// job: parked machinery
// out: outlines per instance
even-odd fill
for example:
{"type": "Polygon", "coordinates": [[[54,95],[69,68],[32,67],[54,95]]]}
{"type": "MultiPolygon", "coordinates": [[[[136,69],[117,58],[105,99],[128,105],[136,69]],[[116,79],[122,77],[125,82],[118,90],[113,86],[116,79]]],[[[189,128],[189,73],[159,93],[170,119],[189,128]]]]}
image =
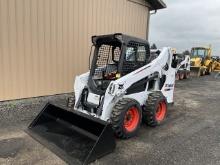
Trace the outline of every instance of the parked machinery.
{"type": "Polygon", "coordinates": [[[110,34],[112,35],[93,36],[92,40],[94,51],[90,71],[76,77],[74,87],[74,96],[68,99],[68,108],[48,103],[32,123],[29,127],[28,133],[52,150],[62,158],[71,164],[81,163],[86,164],[91,162],[100,157],[113,151],[115,147],[115,136],[119,138],[125,139],[136,136],[142,121],[148,125],[154,127],[160,125],[166,117],[168,104],[173,102],[173,97],[175,81],[175,74],[177,65],[172,53],[171,48],[166,47],[161,50],[155,59],[151,60],[149,45],[147,41],[122,34],[110,34]]]}
{"type": "Polygon", "coordinates": [[[220,57],[218,56],[212,56],[212,60],[214,61],[214,69],[212,70],[219,72],[220,72],[220,57]]]}
{"type": "Polygon", "coordinates": [[[213,61],[211,57],[211,47],[207,48],[203,47],[193,47],[191,51],[191,75],[196,76],[202,76],[206,74],[210,74],[213,70],[214,69],[214,65],[213,61]]]}
{"type": "Polygon", "coordinates": [[[176,77],[176,81],[177,80],[189,79],[190,77],[190,55],[176,54],[174,54],[174,57],[177,61],[176,77]]]}

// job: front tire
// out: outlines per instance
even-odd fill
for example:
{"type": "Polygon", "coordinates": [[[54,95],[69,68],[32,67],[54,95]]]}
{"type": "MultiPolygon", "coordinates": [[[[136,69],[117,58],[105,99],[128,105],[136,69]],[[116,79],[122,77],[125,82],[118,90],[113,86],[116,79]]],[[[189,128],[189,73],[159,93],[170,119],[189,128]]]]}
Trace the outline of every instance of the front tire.
{"type": "Polygon", "coordinates": [[[118,138],[125,139],[135,136],[136,136],[137,133],[140,127],[141,122],[142,118],[142,111],[140,106],[138,102],[132,99],[127,98],[123,98],[116,103],[112,110],[111,119],[112,123],[112,127],[114,131],[115,134],[118,138]]]}
{"type": "Polygon", "coordinates": [[[180,74],[178,73],[176,73],[176,80],[179,81],[180,79],[180,74]]]}
{"type": "Polygon", "coordinates": [[[205,76],[206,74],[206,69],[202,69],[201,74],[201,76],[205,76]]]}
{"type": "Polygon", "coordinates": [[[206,75],[210,75],[212,71],[212,64],[210,64],[207,69],[206,74],[206,75]]]}
{"type": "Polygon", "coordinates": [[[166,99],[161,92],[155,92],[150,94],[149,93],[148,99],[146,103],[146,108],[143,109],[143,122],[148,125],[152,127],[158,126],[159,125],[163,123],[166,117],[167,113],[167,103],[166,99]]]}
{"type": "Polygon", "coordinates": [[[188,71],[186,71],[185,75],[185,79],[189,79],[190,77],[190,72],[188,71]]]}

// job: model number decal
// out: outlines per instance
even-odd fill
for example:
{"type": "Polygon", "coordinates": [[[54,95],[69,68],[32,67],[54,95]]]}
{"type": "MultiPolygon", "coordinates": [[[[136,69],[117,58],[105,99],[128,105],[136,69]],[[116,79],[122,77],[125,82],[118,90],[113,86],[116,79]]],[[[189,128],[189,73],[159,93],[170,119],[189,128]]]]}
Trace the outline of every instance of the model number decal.
{"type": "Polygon", "coordinates": [[[174,87],[174,84],[165,84],[165,87],[170,88],[174,87]]]}

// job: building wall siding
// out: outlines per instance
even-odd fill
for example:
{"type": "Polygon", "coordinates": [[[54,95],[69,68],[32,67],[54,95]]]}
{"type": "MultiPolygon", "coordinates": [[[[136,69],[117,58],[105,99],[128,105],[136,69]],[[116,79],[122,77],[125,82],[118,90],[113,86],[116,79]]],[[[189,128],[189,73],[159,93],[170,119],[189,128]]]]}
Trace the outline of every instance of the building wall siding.
{"type": "Polygon", "coordinates": [[[94,35],[121,32],[143,38],[146,38],[149,9],[142,5],[125,0],[0,0],[0,101],[47,95],[70,92],[73,88],[73,84],[75,75],[88,71],[88,60],[91,43],[91,36],[94,35]]]}

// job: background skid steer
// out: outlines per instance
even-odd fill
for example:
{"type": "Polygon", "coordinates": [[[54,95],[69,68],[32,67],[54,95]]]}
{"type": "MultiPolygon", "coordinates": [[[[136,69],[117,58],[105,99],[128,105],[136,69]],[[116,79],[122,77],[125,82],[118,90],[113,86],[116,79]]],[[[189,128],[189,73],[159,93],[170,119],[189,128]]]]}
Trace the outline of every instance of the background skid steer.
{"type": "Polygon", "coordinates": [[[178,65],[177,63],[176,74],[176,80],[178,80],[189,79],[190,77],[190,55],[176,54],[178,53],[174,54],[174,58],[176,58],[178,65]]]}
{"type": "Polygon", "coordinates": [[[145,40],[140,39],[121,34],[110,34],[112,35],[93,36],[92,41],[94,49],[91,67],[89,72],[76,77],[74,87],[74,96],[68,99],[68,107],[61,107],[48,103],[32,123],[29,127],[28,132],[33,137],[45,145],[70,164],[77,164],[75,163],[87,164],[104,155],[114,150],[115,144],[114,135],[119,138],[126,139],[136,135],[142,121],[148,125],[154,127],[161,124],[164,120],[166,116],[168,103],[173,103],[173,95],[177,63],[172,53],[171,48],[164,48],[160,52],[158,49],[158,57],[153,60],[150,55],[149,43],[145,40]]]}

